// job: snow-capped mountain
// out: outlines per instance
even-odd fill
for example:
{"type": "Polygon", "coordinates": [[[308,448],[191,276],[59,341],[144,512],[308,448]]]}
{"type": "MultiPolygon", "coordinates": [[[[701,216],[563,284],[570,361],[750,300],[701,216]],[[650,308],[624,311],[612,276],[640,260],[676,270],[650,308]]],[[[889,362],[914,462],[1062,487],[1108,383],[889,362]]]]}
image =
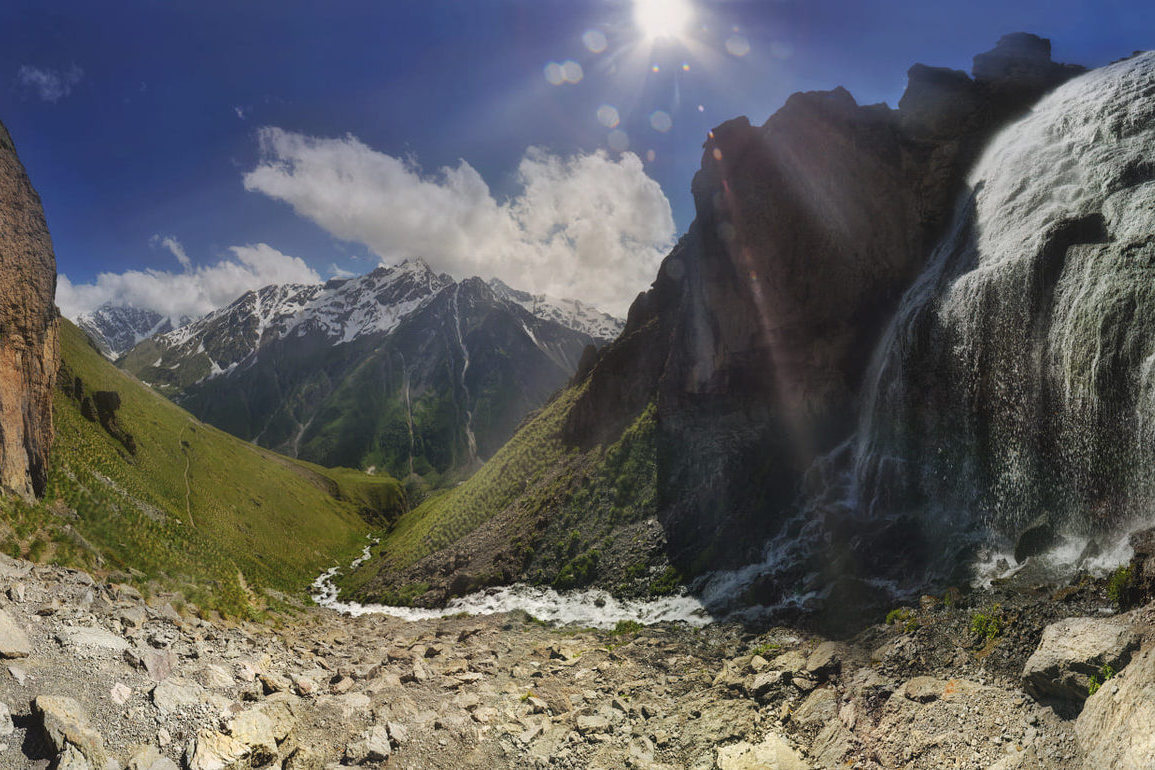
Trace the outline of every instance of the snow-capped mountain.
{"type": "MultiPolygon", "coordinates": [[[[349,279],[334,279],[324,284],[295,284],[273,285],[245,293],[233,303],[183,327],[157,335],[145,349],[156,348],[159,358],[150,364],[155,373],[143,378],[155,386],[178,389],[232,370],[246,362],[263,345],[286,338],[318,335],[333,345],[351,342],[365,335],[387,333],[437,291],[454,282],[447,274],[436,275],[422,259],[391,267],[380,267],[365,275],[349,279]]],[[[137,370],[143,361],[126,362],[126,368],[137,370]]],[[[139,359],[140,351],[134,351],[133,356],[139,359]]]]}
{"type": "Polygon", "coordinates": [[[179,329],[143,341],[122,358],[121,365],[212,424],[267,447],[327,465],[384,468],[397,475],[439,476],[472,468],[501,446],[528,412],[539,406],[573,374],[584,348],[595,341],[592,335],[528,311],[518,299],[504,296],[478,277],[456,282],[448,275],[435,273],[420,259],[319,285],[276,285],[245,293],[232,304],[179,329]]]}
{"type": "Polygon", "coordinates": [[[581,301],[572,299],[559,299],[543,294],[535,294],[512,288],[496,277],[488,282],[491,289],[501,298],[515,302],[523,307],[537,318],[554,321],[569,328],[585,333],[602,344],[617,338],[624,328],[626,322],[581,301]]]}
{"type": "Polygon", "coordinates": [[[172,331],[174,327],[169,318],[153,310],[106,303],[93,311],[81,314],[72,319],[92,340],[106,357],[115,359],[142,341],[154,335],[172,331]]]}

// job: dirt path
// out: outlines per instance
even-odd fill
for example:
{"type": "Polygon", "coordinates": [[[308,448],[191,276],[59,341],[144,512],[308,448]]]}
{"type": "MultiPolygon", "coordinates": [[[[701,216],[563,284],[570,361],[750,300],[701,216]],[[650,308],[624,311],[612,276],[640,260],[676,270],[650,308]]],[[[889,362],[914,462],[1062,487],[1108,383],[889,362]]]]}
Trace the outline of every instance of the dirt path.
{"type": "Polygon", "coordinates": [[[183,441],[183,435],[188,426],[187,423],[182,429],[178,437],[182,453],[185,457],[186,461],[186,466],[184,470],[184,481],[186,489],[185,501],[186,503],[186,511],[190,525],[193,529],[197,529],[191,511],[191,487],[189,481],[189,473],[191,465],[191,457],[187,447],[183,441]]]}

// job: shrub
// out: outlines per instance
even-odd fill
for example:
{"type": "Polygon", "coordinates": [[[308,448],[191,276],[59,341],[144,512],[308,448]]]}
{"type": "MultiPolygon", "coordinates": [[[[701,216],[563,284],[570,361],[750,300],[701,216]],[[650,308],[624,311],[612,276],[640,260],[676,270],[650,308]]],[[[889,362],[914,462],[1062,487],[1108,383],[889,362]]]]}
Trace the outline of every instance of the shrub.
{"type": "Polygon", "coordinates": [[[1119,566],[1112,574],[1108,580],[1107,587],[1107,596],[1118,609],[1123,609],[1130,604],[1133,582],[1133,574],[1130,566],[1119,566]]]}
{"type": "Polygon", "coordinates": [[[984,641],[989,642],[1001,634],[1005,625],[1000,604],[995,604],[983,611],[972,613],[971,626],[972,633],[984,641]]]}

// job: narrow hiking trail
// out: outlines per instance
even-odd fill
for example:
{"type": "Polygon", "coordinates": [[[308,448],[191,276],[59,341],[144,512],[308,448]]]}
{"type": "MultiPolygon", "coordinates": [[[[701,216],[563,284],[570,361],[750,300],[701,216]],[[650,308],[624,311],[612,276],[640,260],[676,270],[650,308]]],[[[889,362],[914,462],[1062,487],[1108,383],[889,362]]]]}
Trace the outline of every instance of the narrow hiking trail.
{"type": "Polygon", "coordinates": [[[191,464],[191,456],[189,451],[190,447],[186,445],[183,439],[184,433],[188,426],[187,423],[182,428],[178,438],[181,451],[185,458],[186,462],[183,477],[186,490],[185,494],[186,510],[190,526],[196,530],[196,526],[191,511],[191,487],[189,481],[189,475],[191,464]]]}

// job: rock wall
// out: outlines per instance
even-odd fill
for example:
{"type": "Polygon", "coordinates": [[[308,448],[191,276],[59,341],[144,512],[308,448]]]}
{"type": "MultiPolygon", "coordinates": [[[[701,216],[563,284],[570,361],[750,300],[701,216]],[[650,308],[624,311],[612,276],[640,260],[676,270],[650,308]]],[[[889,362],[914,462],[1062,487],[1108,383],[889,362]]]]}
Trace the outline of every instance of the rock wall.
{"type": "Polygon", "coordinates": [[[8,131],[0,124],[0,486],[23,495],[41,494],[46,486],[48,457],[53,437],[52,416],[52,393],[59,361],[58,314],[54,302],[56,282],[55,257],[40,201],[17,155],[8,131]]]}
{"type": "Polygon", "coordinates": [[[654,398],[659,406],[661,508],[672,560],[693,572],[756,558],[766,538],[780,528],[809,467],[853,432],[864,375],[884,327],[947,226],[971,165],[995,131],[1028,109],[1044,92],[1082,70],[1050,62],[1049,42],[1030,35],[1010,35],[975,60],[974,79],[962,72],[916,65],[898,109],[858,105],[846,90],[796,94],[760,128],[739,117],[711,131],[693,187],[697,216],[687,234],[666,259],[652,288],[634,302],[624,334],[593,366],[584,395],[567,422],[566,438],[581,445],[606,442],[654,398]]]}

